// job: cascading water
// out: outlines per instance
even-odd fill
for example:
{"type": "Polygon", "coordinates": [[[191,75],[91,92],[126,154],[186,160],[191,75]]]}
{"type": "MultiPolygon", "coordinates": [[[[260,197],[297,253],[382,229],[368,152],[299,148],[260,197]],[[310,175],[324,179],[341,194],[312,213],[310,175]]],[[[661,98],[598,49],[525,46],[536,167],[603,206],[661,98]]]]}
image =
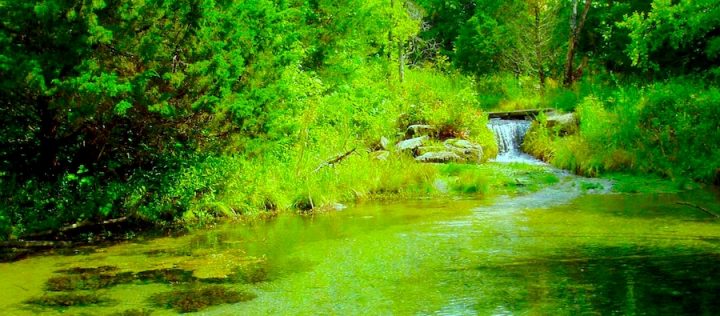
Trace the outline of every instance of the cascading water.
{"type": "Polygon", "coordinates": [[[524,120],[513,120],[491,119],[488,125],[495,135],[499,150],[498,155],[495,161],[502,162],[523,162],[536,164],[541,162],[537,159],[521,151],[521,146],[524,140],[525,135],[530,128],[531,122],[524,120]]]}

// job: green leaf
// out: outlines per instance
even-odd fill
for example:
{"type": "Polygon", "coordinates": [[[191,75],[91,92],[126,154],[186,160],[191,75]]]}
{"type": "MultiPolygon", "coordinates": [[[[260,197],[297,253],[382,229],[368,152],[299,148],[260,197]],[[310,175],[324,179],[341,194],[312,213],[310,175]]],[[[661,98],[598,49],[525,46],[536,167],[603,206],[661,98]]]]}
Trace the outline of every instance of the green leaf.
{"type": "Polygon", "coordinates": [[[126,116],[128,110],[132,108],[132,104],[125,100],[123,100],[117,104],[114,108],[114,113],[120,116],[126,116]]]}

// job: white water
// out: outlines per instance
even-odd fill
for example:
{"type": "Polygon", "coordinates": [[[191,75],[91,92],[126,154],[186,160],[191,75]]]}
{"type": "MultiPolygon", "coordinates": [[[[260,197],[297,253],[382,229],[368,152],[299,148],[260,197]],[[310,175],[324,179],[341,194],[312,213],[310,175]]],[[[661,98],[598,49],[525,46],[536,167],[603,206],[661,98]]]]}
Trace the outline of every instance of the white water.
{"type": "Polygon", "coordinates": [[[526,134],[531,125],[531,121],[521,120],[513,120],[491,119],[487,126],[494,132],[498,147],[498,156],[493,160],[497,162],[521,162],[531,164],[544,164],[543,162],[521,151],[521,146],[524,140],[526,134]]]}

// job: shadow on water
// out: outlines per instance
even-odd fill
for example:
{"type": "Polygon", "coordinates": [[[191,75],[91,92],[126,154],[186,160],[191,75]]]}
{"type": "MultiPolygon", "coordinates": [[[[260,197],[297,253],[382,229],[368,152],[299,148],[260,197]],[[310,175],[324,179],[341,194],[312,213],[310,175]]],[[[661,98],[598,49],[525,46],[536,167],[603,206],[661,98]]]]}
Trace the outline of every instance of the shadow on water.
{"type": "Polygon", "coordinates": [[[476,267],[478,270],[515,284],[516,290],[509,300],[496,305],[511,304],[503,308],[513,310],[527,310],[537,313],[567,313],[577,315],[597,314],[602,315],[719,315],[720,309],[720,253],[704,253],[680,252],[669,249],[636,249],[632,247],[614,247],[610,248],[587,248],[564,251],[569,255],[510,262],[500,265],[476,267]]]}
{"type": "Polygon", "coordinates": [[[686,221],[714,221],[719,219],[697,208],[696,204],[716,213],[720,213],[720,198],[715,197],[706,190],[694,190],[675,194],[669,194],[665,193],[629,195],[625,194],[608,194],[600,196],[594,195],[583,195],[568,203],[565,209],[568,213],[576,213],[580,210],[584,213],[591,213],[628,218],[638,218],[653,219],[674,218],[686,221]]]}

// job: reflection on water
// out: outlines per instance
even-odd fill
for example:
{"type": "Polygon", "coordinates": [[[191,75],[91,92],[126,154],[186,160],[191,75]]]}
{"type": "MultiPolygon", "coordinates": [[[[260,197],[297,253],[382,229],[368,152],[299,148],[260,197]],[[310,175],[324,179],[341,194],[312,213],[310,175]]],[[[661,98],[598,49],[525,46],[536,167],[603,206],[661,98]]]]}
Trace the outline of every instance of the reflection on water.
{"type": "Polygon", "coordinates": [[[503,197],[481,201],[463,200],[419,201],[364,205],[314,217],[281,216],[271,222],[228,225],[179,237],[121,244],[74,256],[42,256],[0,265],[0,309],[6,315],[59,314],[108,314],[130,310],[169,316],[179,311],[199,311],[208,315],[308,315],[325,314],[506,315],[529,314],[574,315],[720,315],[720,224],[704,213],[675,203],[680,200],[693,200],[718,208],[717,196],[704,192],[659,195],[587,194],[564,181],[553,187],[520,197],[503,197]],[[28,301],[52,303],[57,305],[28,304],[28,301]]]}
{"type": "Polygon", "coordinates": [[[610,314],[629,315],[643,314],[650,315],[716,315],[720,312],[718,282],[715,278],[720,275],[720,253],[665,253],[668,249],[593,248],[591,253],[602,253],[602,256],[584,255],[582,249],[573,250],[578,257],[546,258],[502,265],[477,267],[480,271],[499,272],[500,276],[514,281],[523,293],[513,300],[533,304],[533,311],[551,314],[558,311],[576,315],[597,314],[606,315],[610,314]],[[520,284],[517,280],[526,280],[520,284]]]}

